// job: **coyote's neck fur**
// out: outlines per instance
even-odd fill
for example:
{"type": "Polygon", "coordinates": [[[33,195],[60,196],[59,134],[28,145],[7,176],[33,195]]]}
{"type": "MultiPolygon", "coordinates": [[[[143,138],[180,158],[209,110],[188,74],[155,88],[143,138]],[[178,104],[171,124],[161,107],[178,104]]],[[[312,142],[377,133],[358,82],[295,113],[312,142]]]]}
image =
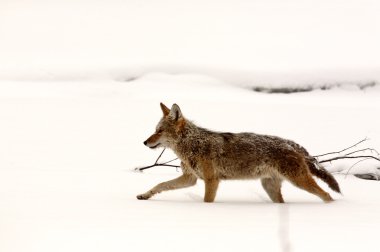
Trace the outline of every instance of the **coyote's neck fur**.
{"type": "Polygon", "coordinates": [[[199,157],[202,156],[206,156],[210,155],[211,150],[219,141],[214,142],[214,136],[213,138],[214,133],[204,128],[198,127],[194,123],[183,118],[185,120],[183,128],[178,131],[179,138],[174,142],[174,146],[171,149],[178,155],[182,157],[184,156],[195,155],[199,157]]]}

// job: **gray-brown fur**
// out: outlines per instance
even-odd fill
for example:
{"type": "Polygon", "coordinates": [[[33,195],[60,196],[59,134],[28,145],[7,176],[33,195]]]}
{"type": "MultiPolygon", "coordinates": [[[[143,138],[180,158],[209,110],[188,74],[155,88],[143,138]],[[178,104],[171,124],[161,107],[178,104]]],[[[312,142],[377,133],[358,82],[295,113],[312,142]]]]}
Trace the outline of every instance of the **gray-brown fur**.
{"type": "Polygon", "coordinates": [[[310,155],[305,148],[296,143],[292,141],[286,140],[293,147],[299,152],[303,154],[305,157],[305,159],[311,173],[322,180],[326,183],[327,183],[330,188],[336,192],[341,193],[340,188],[338,183],[332,175],[320,164],[318,162],[314,157],[310,156],[310,155]]]}
{"type": "Polygon", "coordinates": [[[198,178],[205,181],[205,202],[213,202],[220,180],[243,179],[261,179],[263,187],[273,202],[284,203],[281,191],[281,184],[284,179],[305,190],[318,196],[325,201],[332,201],[331,196],[319,187],[311,176],[313,174],[325,181],[334,190],[340,192],[339,187],[335,179],[325,169],[317,169],[308,153],[303,147],[292,141],[273,136],[263,135],[252,133],[224,133],[211,131],[197,126],[184,118],[179,107],[175,103],[170,110],[164,104],[160,105],[164,115],[158,124],[155,133],[143,143],[152,148],[162,146],[171,148],[181,160],[183,175],[175,180],[162,183],[143,194],[137,195],[138,199],[147,199],[162,191],[186,187],[195,184],[198,178]]]}
{"type": "Polygon", "coordinates": [[[326,182],[331,189],[339,193],[341,193],[340,188],[338,183],[332,175],[323,167],[316,162],[308,161],[307,162],[308,166],[311,173],[315,176],[326,182]]]}

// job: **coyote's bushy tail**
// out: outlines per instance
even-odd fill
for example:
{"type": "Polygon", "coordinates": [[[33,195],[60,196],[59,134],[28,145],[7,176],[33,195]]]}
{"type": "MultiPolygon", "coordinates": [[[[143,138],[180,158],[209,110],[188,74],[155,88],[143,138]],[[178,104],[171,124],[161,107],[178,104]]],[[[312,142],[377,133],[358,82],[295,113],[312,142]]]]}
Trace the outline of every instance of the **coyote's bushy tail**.
{"type": "Polygon", "coordinates": [[[319,164],[317,160],[314,159],[312,160],[307,159],[306,161],[310,171],[313,175],[319,178],[328,184],[329,187],[336,192],[341,193],[338,182],[335,179],[326,169],[319,164]]]}

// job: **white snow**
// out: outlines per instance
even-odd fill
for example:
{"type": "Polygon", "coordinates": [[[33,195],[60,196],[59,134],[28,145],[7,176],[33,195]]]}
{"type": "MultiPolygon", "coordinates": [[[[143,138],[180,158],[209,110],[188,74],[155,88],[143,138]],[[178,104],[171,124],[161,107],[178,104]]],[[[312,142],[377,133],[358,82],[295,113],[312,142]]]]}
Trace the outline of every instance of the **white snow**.
{"type": "MultiPolygon", "coordinates": [[[[148,201],[137,201],[136,196],[158,183],[181,175],[175,168],[159,167],[140,173],[132,171],[135,167],[152,164],[160,153],[144,147],[143,142],[153,131],[161,115],[159,102],[179,104],[185,116],[201,126],[220,131],[248,131],[277,135],[294,140],[304,146],[314,155],[342,149],[366,137],[371,139],[362,145],[380,150],[380,87],[380,45],[380,3],[372,0],[290,1],[226,1],[131,1],[117,0],[101,1],[79,0],[57,1],[37,0],[31,1],[3,0],[0,4],[0,252],[101,251],[341,251],[373,251],[377,249],[380,205],[379,182],[358,179],[349,174],[370,172],[379,174],[379,163],[367,160],[352,167],[352,161],[334,162],[326,167],[335,174],[344,195],[332,193],[322,181],[317,182],[337,200],[327,205],[318,198],[285,182],[283,192],[286,205],[272,204],[258,181],[230,181],[221,183],[215,204],[203,204],[203,181],[191,188],[163,193],[148,201]],[[316,87],[331,84],[340,84],[328,91],[316,91],[289,95],[256,93],[249,89],[254,86],[279,87],[310,85],[316,87]],[[378,83],[373,87],[360,91],[358,84],[378,83]]],[[[171,159],[174,154],[167,152],[163,159],[171,159]]]]}
{"type": "MultiPolygon", "coordinates": [[[[380,109],[378,101],[379,90],[364,92],[355,90],[315,91],[310,93],[289,95],[274,95],[260,94],[224,84],[210,78],[195,76],[174,76],[162,74],[152,74],[132,82],[107,81],[29,82],[2,81],[0,93],[0,154],[0,251],[116,251],[179,250],[184,251],[229,250],[304,251],[373,249],[377,244],[377,229],[379,225],[380,197],[378,193],[378,182],[361,180],[350,176],[337,175],[344,195],[332,194],[336,201],[326,205],[317,198],[286,183],[283,192],[287,205],[272,204],[257,181],[222,182],[215,205],[202,203],[203,187],[202,181],[192,188],[161,194],[149,201],[139,201],[134,197],[158,183],[180,175],[174,168],[163,167],[140,173],[133,172],[134,167],[153,163],[158,154],[141,144],[153,131],[161,115],[159,100],[170,104],[177,101],[186,116],[203,126],[218,130],[235,131],[251,131],[278,135],[296,140],[315,154],[341,149],[366,136],[372,139],[368,144],[379,150],[379,118],[373,115],[380,109]]],[[[364,162],[352,169],[370,169],[376,167],[364,162]]],[[[168,153],[166,159],[173,157],[168,153]]]]}

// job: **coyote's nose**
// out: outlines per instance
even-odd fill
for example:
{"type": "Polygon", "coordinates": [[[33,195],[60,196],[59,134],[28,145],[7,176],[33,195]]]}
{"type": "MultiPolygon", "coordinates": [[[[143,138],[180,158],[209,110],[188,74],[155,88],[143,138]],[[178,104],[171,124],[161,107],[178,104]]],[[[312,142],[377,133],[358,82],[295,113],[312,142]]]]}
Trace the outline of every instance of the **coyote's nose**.
{"type": "Polygon", "coordinates": [[[147,141],[142,142],[145,144],[143,145],[147,145],[147,141]]]}

